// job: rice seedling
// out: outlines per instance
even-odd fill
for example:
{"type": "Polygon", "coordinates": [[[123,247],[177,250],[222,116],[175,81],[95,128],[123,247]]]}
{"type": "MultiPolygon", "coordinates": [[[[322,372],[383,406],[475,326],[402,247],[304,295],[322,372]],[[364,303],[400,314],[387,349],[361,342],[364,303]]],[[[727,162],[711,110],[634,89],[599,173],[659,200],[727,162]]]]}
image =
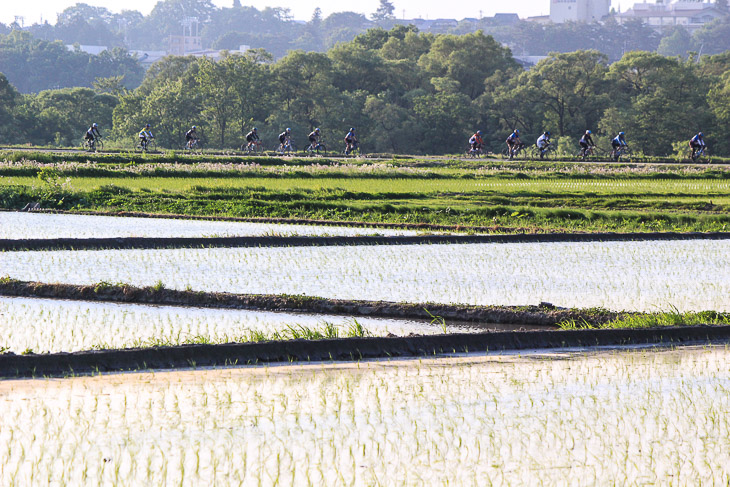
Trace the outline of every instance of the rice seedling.
{"type": "Polygon", "coordinates": [[[727,484],[730,478],[730,376],[727,346],[660,351],[645,350],[579,353],[467,356],[458,358],[285,367],[256,367],[164,373],[124,374],[50,381],[12,381],[0,383],[0,484],[14,484],[269,484],[274,483],[441,485],[530,484],[537,479],[546,484],[727,484]]]}

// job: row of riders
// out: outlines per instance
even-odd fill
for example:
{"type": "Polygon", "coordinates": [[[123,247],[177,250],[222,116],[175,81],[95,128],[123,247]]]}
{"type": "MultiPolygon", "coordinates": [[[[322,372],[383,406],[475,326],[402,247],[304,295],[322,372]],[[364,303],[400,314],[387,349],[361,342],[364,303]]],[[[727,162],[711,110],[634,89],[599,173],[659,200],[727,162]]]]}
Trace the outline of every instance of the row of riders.
{"type": "MultiPolygon", "coordinates": [[[[510,159],[519,153],[526,145],[520,140],[520,131],[516,129],[506,138],[507,154],[510,159]]],[[[592,153],[596,145],[593,140],[591,130],[586,130],[582,135],[579,141],[580,149],[579,157],[583,158],[592,153]]],[[[611,142],[612,150],[610,154],[610,158],[617,158],[620,154],[629,150],[626,140],[625,134],[622,130],[611,142]]],[[[703,133],[700,132],[690,139],[689,144],[692,152],[690,158],[695,159],[698,154],[703,154],[706,150],[707,146],[705,142],[703,133]]],[[[540,136],[536,142],[539,157],[541,158],[552,149],[549,131],[545,131],[540,136]]],[[[479,129],[469,140],[471,154],[481,154],[483,145],[482,133],[479,129]]]]}
{"type": "MultiPolygon", "coordinates": [[[[258,130],[255,126],[246,136],[246,142],[242,149],[247,152],[254,152],[256,148],[261,146],[261,142],[258,130]]],[[[349,154],[358,148],[359,142],[354,128],[350,128],[344,139],[345,145],[345,154],[349,154]]],[[[287,129],[277,136],[280,144],[279,149],[282,153],[292,150],[292,142],[291,138],[292,134],[291,128],[285,128],[287,129]]],[[[101,135],[97,124],[93,123],[89,128],[84,137],[88,146],[93,149],[97,140],[101,139],[101,135]]],[[[150,124],[146,124],[144,128],[138,134],[140,146],[145,150],[154,138],[152,133],[150,124]]],[[[199,139],[196,126],[192,126],[185,134],[186,143],[185,148],[192,149],[198,145],[199,139]]],[[[308,136],[309,144],[309,148],[315,151],[321,147],[321,129],[315,128],[308,136]]]]}
{"type": "MultiPolygon", "coordinates": [[[[510,159],[526,146],[520,139],[520,129],[516,129],[506,138],[507,152],[510,159]]],[[[582,135],[579,141],[581,149],[579,156],[584,157],[592,152],[595,147],[591,130],[586,130],[582,135]]],[[[614,158],[623,151],[628,150],[625,134],[622,130],[611,142],[612,150],[610,156],[614,158]]],[[[703,133],[699,132],[688,142],[692,152],[691,157],[694,159],[698,153],[704,153],[706,146],[703,133]]],[[[536,141],[538,153],[541,158],[551,149],[550,131],[544,131],[536,141]]],[[[246,143],[243,148],[249,153],[262,144],[256,126],[246,136],[246,143]]],[[[348,154],[357,149],[359,142],[355,132],[355,128],[350,128],[344,139],[346,145],[344,153],[348,154]]],[[[478,154],[483,150],[482,131],[478,130],[469,140],[470,152],[478,154]]],[[[291,128],[287,128],[278,137],[281,152],[291,151],[291,128]]],[[[151,132],[151,124],[147,124],[139,133],[140,145],[145,149],[154,136],[151,132]]],[[[308,136],[310,150],[316,150],[321,144],[321,132],[320,128],[315,128],[308,136]]],[[[97,124],[93,123],[87,131],[85,137],[90,146],[101,137],[97,124]]],[[[192,149],[198,142],[197,127],[193,126],[185,135],[187,148],[192,149]]]]}

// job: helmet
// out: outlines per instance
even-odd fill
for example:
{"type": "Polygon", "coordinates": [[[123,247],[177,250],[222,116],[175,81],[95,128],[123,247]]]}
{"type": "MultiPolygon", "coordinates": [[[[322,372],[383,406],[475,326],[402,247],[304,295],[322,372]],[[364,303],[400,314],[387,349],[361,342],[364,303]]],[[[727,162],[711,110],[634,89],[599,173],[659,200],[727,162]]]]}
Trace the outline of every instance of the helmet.
{"type": "Polygon", "coordinates": [[[286,132],[291,132],[291,128],[286,128],[286,132]]]}
{"type": "Polygon", "coordinates": [[[196,126],[192,126],[192,130],[196,130],[196,126]]]}
{"type": "Polygon", "coordinates": [[[355,128],[350,128],[350,132],[354,132],[355,130],[355,128]]]}
{"type": "Polygon", "coordinates": [[[150,123],[146,124],[146,128],[150,128],[152,126],[149,124],[150,123]]]}
{"type": "Polygon", "coordinates": [[[547,131],[543,133],[545,134],[543,135],[550,136],[550,132],[548,131],[547,131]]]}
{"type": "Polygon", "coordinates": [[[592,131],[590,130],[586,130],[585,134],[587,135],[591,135],[592,133],[592,131]]]}
{"type": "Polygon", "coordinates": [[[619,135],[621,137],[625,136],[625,133],[623,132],[619,132],[618,136],[619,135]]]}
{"type": "Polygon", "coordinates": [[[255,127],[251,130],[254,132],[258,131],[257,130],[257,128],[255,127]]]}
{"type": "Polygon", "coordinates": [[[704,136],[702,132],[699,132],[699,137],[703,137],[704,136]]]}
{"type": "Polygon", "coordinates": [[[519,135],[520,131],[517,129],[515,129],[514,132],[515,134],[519,135]]]}
{"type": "Polygon", "coordinates": [[[93,123],[92,126],[93,128],[97,128],[97,123],[93,123]]]}
{"type": "Polygon", "coordinates": [[[475,133],[478,135],[482,135],[482,134],[481,130],[479,130],[475,133]]]}
{"type": "Polygon", "coordinates": [[[319,128],[315,128],[314,132],[315,131],[317,133],[321,132],[320,131],[320,129],[319,128]]]}

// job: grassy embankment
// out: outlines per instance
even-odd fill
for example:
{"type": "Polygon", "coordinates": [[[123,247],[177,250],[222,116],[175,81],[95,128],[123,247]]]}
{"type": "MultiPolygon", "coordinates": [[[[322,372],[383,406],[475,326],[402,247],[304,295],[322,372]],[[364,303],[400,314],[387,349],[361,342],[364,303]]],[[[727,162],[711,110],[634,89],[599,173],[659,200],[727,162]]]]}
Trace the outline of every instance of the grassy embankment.
{"type": "Polygon", "coordinates": [[[183,165],[175,163],[166,155],[143,161],[120,155],[100,156],[92,162],[75,161],[59,162],[59,156],[43,154],[33,161],[11,156],[0,164],[0,208],[19,209],[34,200],[46,208],[75,211],[136,212],[254,218],[282,218],[495,227],[505,231],[514,228],[536,231],[727,231],[730,221],[730,169],[679,165],[640,165],[519,162],[508,164],[501,161],[449,161],[437,164],[416,159],[378,164],[364,162],[342,165],[342,161],[256,158],[234,164],[222,159],[195,164],[185,158],[183,165]]]}

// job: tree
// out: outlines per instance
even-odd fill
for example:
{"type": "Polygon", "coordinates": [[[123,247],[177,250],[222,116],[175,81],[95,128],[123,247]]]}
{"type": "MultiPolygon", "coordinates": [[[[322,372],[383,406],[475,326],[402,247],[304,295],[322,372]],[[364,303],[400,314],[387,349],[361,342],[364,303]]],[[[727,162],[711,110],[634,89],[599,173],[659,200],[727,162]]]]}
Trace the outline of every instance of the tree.
{"type": "Polygon", "coordinates": [[[672,29],[662,38],[658,47],[657,52],[665,56],[684,56],[693,48],[691,35],[682,26],[677,26],[672,29]]]}
{"type": "Polygon", "coordinates": [[[615,106],[622,108],[607,112],[600,125],[608,130],[623,130],[648,154],[667,154],[672,152],[672,142],[686,139],[711,123],[710,117],[711,111],[707,101],[708,83],[697,76],[698,70],[694,59],[684,61],[646,52],[630,52],[610,67],[607,77],[613,86],[611,96],[615,106]]]}
{"type": "Polygon", "coordinates": [[[0,140],[4,143],[15,138],[18,135],[14,120],[16,109],[21,100],[21,96],[13,86],[9,82],[5,75],[0,72],[0,140]]]}
{"type": "Polygon", "coordinates": [[[514,60],[509,49],[503,47],[490,36],[485,35],[481,30],[475,33],[462,36],[448,35],[441,35],[436,37],[428,52],[422,55],[419,60],[419,64],[432,78],[447,77],[460,83],[460,91],[473,100],[480,96],[484,90],[484,80],[499,70],[518,69],[518,65],[514,60]]]}
{"type": "Polygon", "coordinates": [[[375,13],[373,13],[371,17],[373,21],[378,22],[395,18],[394,15],[395,8],[392,2],[385,0],[380,0],[380,4],[375,13]]]}
{"type": "Polygon", "coordinates": [[[206,58],[199,60],[199,68],[195,77],[198,83],[198,88],[201,95],[204,108],[202,113],[210,119],[218,134],[220,147],[225,147],[226,130],[235,113],[236,94],[232,87],[234,75],[231,63],[228,59],[218,62],[206,58]]]}

